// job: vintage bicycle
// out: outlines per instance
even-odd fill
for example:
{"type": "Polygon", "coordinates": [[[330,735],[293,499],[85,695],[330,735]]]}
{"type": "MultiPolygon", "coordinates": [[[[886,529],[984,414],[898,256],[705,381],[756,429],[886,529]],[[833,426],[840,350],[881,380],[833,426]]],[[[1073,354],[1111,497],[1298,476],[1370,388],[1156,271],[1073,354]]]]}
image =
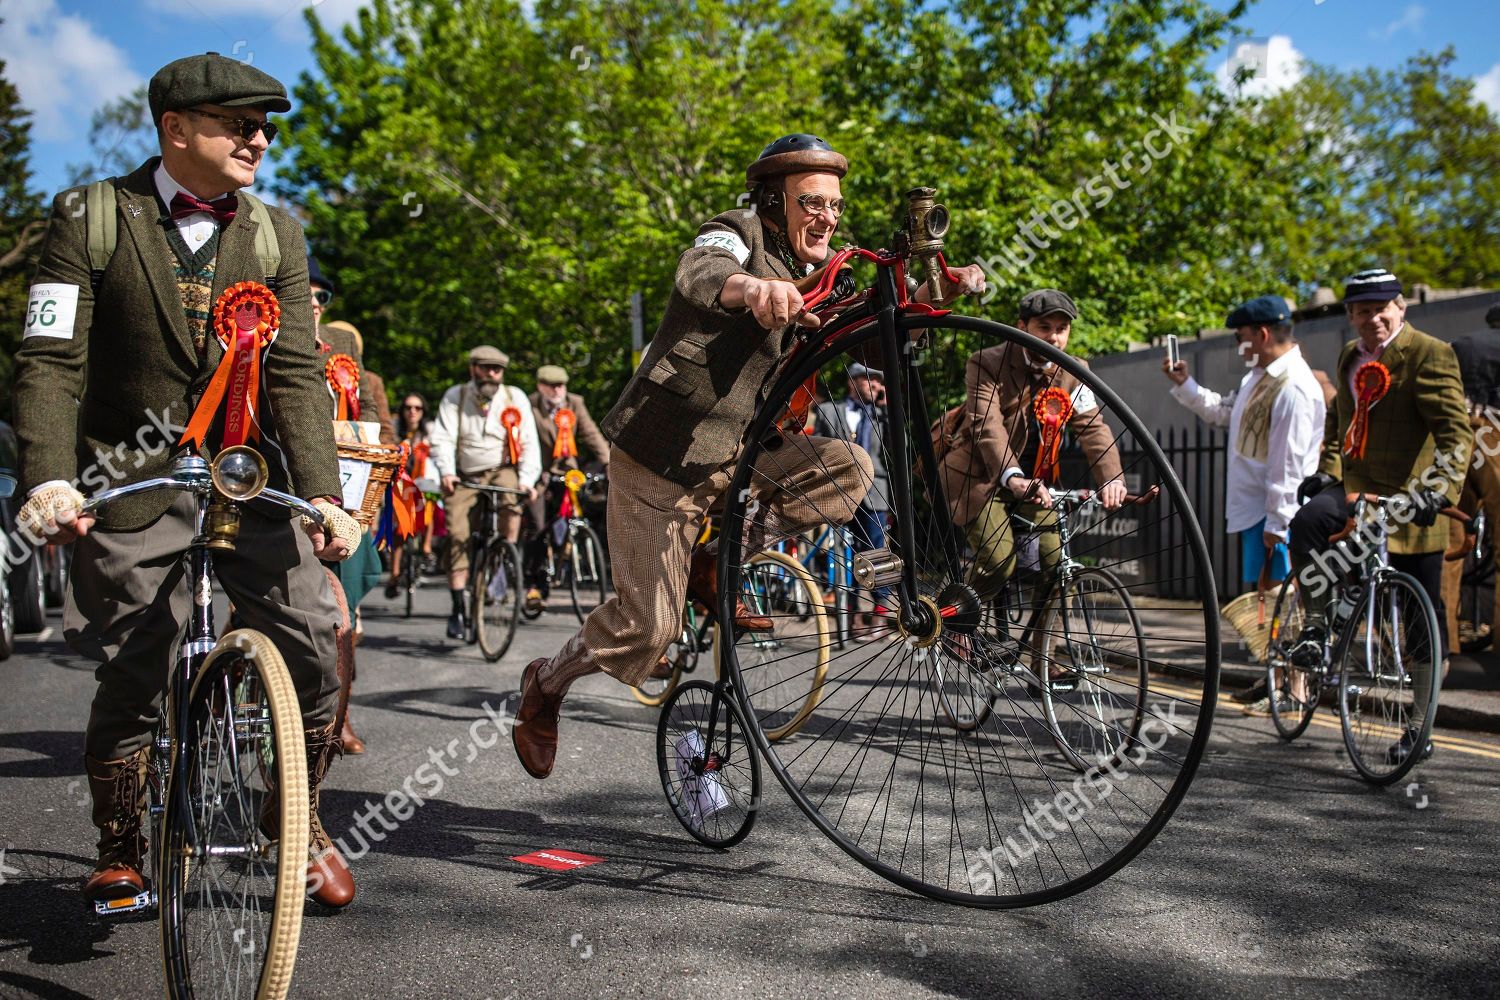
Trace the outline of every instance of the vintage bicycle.
{"type": "Polygon", "coordinates": [[[210,463],[191,453],[175,459],[170,474],[102,492],[86,502],[84,513],[94,513],[120,498],[158,491],[187,493],[195,500],[195,535],[183,556],[193,608],[177,662],[171,667],[161,718],[151,745],[147,777],[147,838],[153,883],[140,895],[95,903],[99,915],[112,916],[158,908],[166,989],[168,997],[217,996],[279,998],[287,995],[295,964],[305,898],[309,835],[309,791],[302,716],[295,687],[280,653],[266,635],[244,628],[216,637],[212,603],[212,555],[234,550],[242,504],[252,500],[281,507],[323,526],[323,516],[307,502],[268,487],[265,461],[251,447],[226,447],[210,463]]]}
{"type": "MultiPolygon", "coordinates": [[[[574,613],[581,624],[589,613],[607,599],[609,583],[606,553],[597,533],[583,513],[582,493],[586,490],[599,488],[605,481],[605,476],[569,469],[561,478],[563,500],[558,517],[542,529],[541,539],[542,559],[538,569],[551,587],[561,583],[566,583],[574,613]]],[[[528,621],[540,618],[543,608],[523,605],[522,614],[528,621]]]]}
{"type": "MultiPolygon", "coordinates": [[[[1350,517],[1345,527],[1329,538],[1340,561],[1351,568],[1343,580],[1327,581],[1319,595],[1306,594],[1290,574],[1279,589],[1271,620],[1267,676],[1270,714],[1276,731],[1284,740],[1293,741],[1305,732],[1326,693],[1336,699],[1344,746],[1358,775],[1372,784],[1389,785],[1401,779],[1424,758],[1435,718],[1442,679],[1441,623],[1429,596],[1414,577],[1391,568],[1385,537],[1398,525],[1393,515],[1400,506],[1410,507],[1410,497],[1349,493],[1350,517]],[[1304,601],[1324,600],[1329,624],[1319,663],[1295,664],[1290,654],[1301,632],[1304,601]],[[1355,537],[1357,529],[1367,523],[1374,529],[1355,537]]],[[[1462,560],[1474,545],[1474,534],[1466,532],[1464,543],[1444,554],[1447,561],[1462,560]]],[[[1472,528],[1470,517],[1452,507],[1439,512],[1472,528]]]]}
{"type": "Polygon", "coordinates": [[[487,662],[496,662],[508,651],[520,620],[524,590],[521,555],[517,545],[504,539],[499,528],[500,496],[530,497],[528,491],[461,480],[463,486],[478,492],[474,529],[469,537],[469,630],[467,642],[478,645],[487,662]]]}
{"type": "MultiPolygon", "coordinates": [[[[940,302],[954,280],[941,254],[950,218],[929,187],[908,191],[904,224],[886,250],[843,247],[815,277],[803,300],[822,322],[817,329],[798,328],[747,431],[726,498],[718,566],[721,620],[756,572],[746,533],[799,504],[816,508],[778,455],[820,394],[831,395],[855,362],[887,372],[888,431],[872,442],[888,471],[891,526],[886,549],[861,554],[871,569],[861,586],[889,588],[892,632],[878,640],[831,651],[816,706],[795,732],[774,743],[769,735],[799,698],[784,679],[807,674],[816,651],[789,650],[769,671],[739,643],[719,649],[724,678],[664,713],[657,746],[693,778],[725,774],[724,761],[750,766],[744,744],[751,744],[803,813],[847,854],[899,886],[936,899],[984,907],[1029,906],[1085,890],[1119,871],[1161,831],[1189,788],[1208,739],[1219,676],[1219,620],[1207,550],[1187,496],[1152,434],[1101,380],[1077,360],[1015,328],[933,307],[914,298],[907,269],[920,266],[940,302]],[[987,609],[969,582],[975,556],[951,516],[930,431],[933,418],[965,397],[964,362],[984,347],[1075,377],[1115,439],[1132,493],[1158,499],[1096,517],[1072,538],[1079,565],[1117,571],[1122,585],[1108,592],[1178,603],[1144,627],[1121,669],[1086,631],[1068,626],[1067,644],[1019,646],[1022,656],[1055,658],[1074,673],[1092,669],[1090,680],[1112,707],[1102,722],[1083,701],[1052,700],[1051,721],[1036,685],[992,682],[1010,626],[987,609]],[[989,712],[969,729],[953,725],[937,692],[955,682],[982,692],[989,712]],[[840,275],[857,261],[875,266],[874,284],[863,289],[840,275]],[[1064,804],[1054,826],[1037,829],[1036,810],[1049,801],[1064,804]],[[1055,732],[1070,727],[1072,756],[1060,750],[1055,732]]],[[[688,826],[706,810],[692,808],[701,783],[679,789],[674,811],[688,826]]],[[[796,529],[816,534],[843,524],[817,510],[796,529]]],[[[1064,469],[1058,490],[1088,481],[1086,465],[1064,469]]],[[[683,364],[714,344],[685,344],[683,364]]]]}

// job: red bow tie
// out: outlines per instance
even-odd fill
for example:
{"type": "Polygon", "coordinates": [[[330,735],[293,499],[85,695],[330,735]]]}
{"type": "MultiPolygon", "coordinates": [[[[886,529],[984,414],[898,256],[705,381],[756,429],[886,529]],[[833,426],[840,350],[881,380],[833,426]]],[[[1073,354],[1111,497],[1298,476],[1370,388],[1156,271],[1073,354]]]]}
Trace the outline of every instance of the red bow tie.
{"type": "Polygon", "coordinates": [[[170,207],[170,217],[175,220],[200,212],[211,214],[222,227],[234,218],[237,208],[237,197],[231,193],[209,203],[179,190],[173,197],[170,207]]]}

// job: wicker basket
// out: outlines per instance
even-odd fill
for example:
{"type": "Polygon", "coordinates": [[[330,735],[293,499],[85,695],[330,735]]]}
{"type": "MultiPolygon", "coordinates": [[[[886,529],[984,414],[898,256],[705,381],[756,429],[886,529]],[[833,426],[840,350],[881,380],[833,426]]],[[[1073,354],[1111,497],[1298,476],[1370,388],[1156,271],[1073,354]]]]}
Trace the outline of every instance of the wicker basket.
{"type": "Polygon", "coordinates": [[[385,491],[401,461],[401,448],[395,445],[364,444],[340,440],[337,445],[341,476],[346,484],[345,503],[355,518],[363,527],[368,528],[374,523],[384,500],[385,491]],[[368,477],[357,510],[352,507],[353,498],[347,494],[352,475],[362,478],[368,477]],[[368,467],[367,474],[351,463],[357,463],[368,467]]]}

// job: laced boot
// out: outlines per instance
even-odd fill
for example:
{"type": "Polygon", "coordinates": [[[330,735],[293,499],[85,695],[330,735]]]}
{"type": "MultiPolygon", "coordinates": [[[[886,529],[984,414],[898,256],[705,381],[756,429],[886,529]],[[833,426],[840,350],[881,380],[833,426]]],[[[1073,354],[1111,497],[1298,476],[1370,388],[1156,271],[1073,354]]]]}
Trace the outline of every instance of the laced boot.
{"type": "Polygon", "coordinates": [[[319,815],[319,788],[335,756],[342,755],[342,747],[331,723],[325,727],[307,730],[305,734],[308,769],[310,836],[310,859],[307,877],[308,892],[313,899],[329,907],[342,908],[352,902],[355,894],[355,885],[348,865],[322,824],[319,815]]]}
{"type": "Polygon", "coordinates": [[[84,895],[93,903],[133,897],[144,891],[146,883],[142,870],[146,844],[143,828],[149,748],[142,748],[122,760],[104,761],[88,756],[84,757],[92,801],[92,820],[100,832],[96,869],[84,887],[84,895]]]}

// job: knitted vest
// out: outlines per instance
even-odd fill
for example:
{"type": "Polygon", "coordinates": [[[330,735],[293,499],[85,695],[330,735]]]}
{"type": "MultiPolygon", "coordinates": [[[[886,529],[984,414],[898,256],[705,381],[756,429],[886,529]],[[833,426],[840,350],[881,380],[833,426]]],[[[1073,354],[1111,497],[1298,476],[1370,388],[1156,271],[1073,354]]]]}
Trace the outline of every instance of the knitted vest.
{"type": "Polygon", "coordinates": [[[171,261],[187,321],[199,357],[205,356],[209,322],[211,313],[219,234],[218,230],[195,252],[191,252],[175,225],[168,225],[164,230],[171,253],[171,261]]]}

